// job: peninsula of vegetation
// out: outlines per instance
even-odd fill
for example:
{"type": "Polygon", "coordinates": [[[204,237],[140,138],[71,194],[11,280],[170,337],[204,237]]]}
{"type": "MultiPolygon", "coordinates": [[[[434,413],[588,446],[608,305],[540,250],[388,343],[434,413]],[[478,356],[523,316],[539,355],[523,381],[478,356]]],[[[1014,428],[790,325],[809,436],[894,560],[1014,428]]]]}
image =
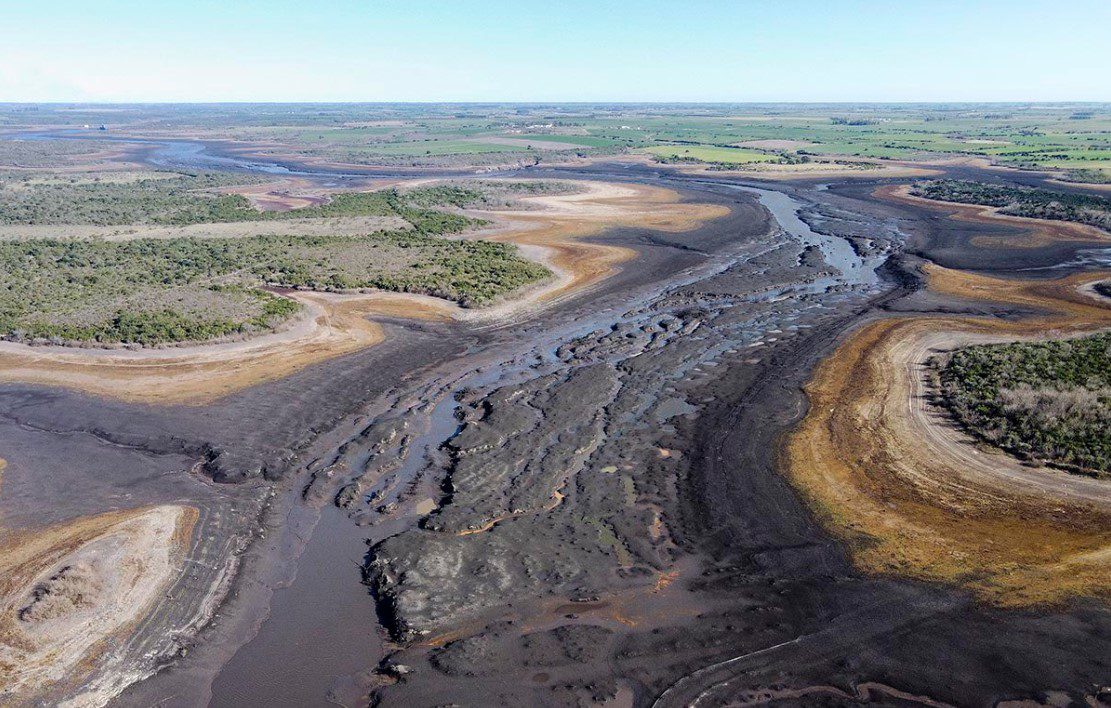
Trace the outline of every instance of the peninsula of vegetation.
{"type": "Polygon", "coordinates": [[[1002,214],[1030,218],[1066,221],[1090,225],[1111,233],[1111,199],[1099,196],[1016,186],[1005,186],[969,181],[943,179],[919,182],[911,188],[912,195],[933,200],[994,207],[1002,214]]]}
{"type": "Polygon", "coordinates": [[[940,400],[967,431],[1022,458],[1048,462],[1075,471],[1100,476],[1111,475],[1111,334],[1104,333],[1072,340],[971,346],[934,360],[940,386],[940,400]]]}
{"type": "Polygon", "coordinates": [[[520,257],[514,244],[474,239],[444,238],[489,222],[459,213],[464,207],[496,208],[510,203],[510,195],[558,192],[560,187],[539,183],[492,183],[495,187],[449,185],[334,194],[321,204],[288,211],[259,211],[243,195],[212,192],[243,180],[228,174],[168,175],[131,182],[8,181],[0,184],[0,222],[27,225],[68,225],[199,224],[244,221],[286,221],[361,216],[394,217],[409,227],[357,235],[260,235],[242,238],[134,238],[125,240],[37,238],[0,241],[0,338],[24,342],[153,345],[245,336],[274,329],[302,309],[299,304],[272,290],[282,288],[334,292],[377,290],[430,295],[471,307],[486,305],[507,294],[551,277],[548,268],[520,257]]]}

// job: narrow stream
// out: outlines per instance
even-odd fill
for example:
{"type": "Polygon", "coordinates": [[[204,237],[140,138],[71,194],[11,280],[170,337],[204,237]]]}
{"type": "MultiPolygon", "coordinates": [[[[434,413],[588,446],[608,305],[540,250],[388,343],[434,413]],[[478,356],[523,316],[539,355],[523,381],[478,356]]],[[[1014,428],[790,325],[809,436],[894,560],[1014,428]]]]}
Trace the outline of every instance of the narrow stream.
{"type": "Polygon", "coordinates": [[[869,258],[861,258],[846,239],[816,233],[799,217],[798,212],[803,206],[800,202],[781,192],[746,186],[731,186],[735,189],[756,194],[761,204],[768,210],[783,229],[806,245],[815,245],[820,249],[827,263],[840,271],[842,277],[818,282],[821,286],[839,284],[869,286],[876,286],[880,280],[876,270],[886,258],[886,254],[869,258]]]}
{"type": "Polygon", "coordinates": [[[374,605],[360,581],[361,565],[367,550],[365,535],[350,522],[337,507],[326,505],[297,564],[297,576],[291,586],[274,591],[268,617],[257,635],[241,648],[218,674],[212,688],[211,706],[267,705],[272,706],[312,706],[324,704],[327,694],[345,694],[344,678],[378,664],[383,652],[374,605]]]}

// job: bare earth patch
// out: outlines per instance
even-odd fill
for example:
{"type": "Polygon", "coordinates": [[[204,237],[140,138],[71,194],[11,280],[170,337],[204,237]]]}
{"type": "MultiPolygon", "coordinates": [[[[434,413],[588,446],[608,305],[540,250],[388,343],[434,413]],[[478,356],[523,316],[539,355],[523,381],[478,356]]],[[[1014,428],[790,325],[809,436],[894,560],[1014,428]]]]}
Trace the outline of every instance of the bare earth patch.
{"type": "MultiPolygon", "coordinates": [[[[179,572],[198,512],[192,508],[168,505],[85,517],[49,528],[0,536],[0,703],[11,705],[53,703],[77,687],[91,672],[103,670],[116,659],[109,640],[124,636],[152,610],[179,572]]],[[[73,701],[76,706],[102,704],[109,696],[84,695],[73,701]]]]}
{"type": "Polygon", "coordinates": [[[1075,276],[1049,282],[1001,280],[930,266],[930,286],[935,292],[1048,311],[1052,314],[1020,321],[943,317],[895,318],[878,321],[857,332],[819,367],[807,388],[812,410],[785,443],[784,460],[790,478],[819,511],[824,524],[849,542],[856,561],[865,570],[966,584],[991,601],[1012,606],[1052,602],[1073,595],[1110,595],[1111,587],[1111,486],[1103,481],[1024,464],[961,433],[928,397],[925,361],[936,352],[970,344],[1065,336],[1111,328],[1111,309],[1080,292],[1082,285],[1108,277],[1106,273],[1075,276]]]}

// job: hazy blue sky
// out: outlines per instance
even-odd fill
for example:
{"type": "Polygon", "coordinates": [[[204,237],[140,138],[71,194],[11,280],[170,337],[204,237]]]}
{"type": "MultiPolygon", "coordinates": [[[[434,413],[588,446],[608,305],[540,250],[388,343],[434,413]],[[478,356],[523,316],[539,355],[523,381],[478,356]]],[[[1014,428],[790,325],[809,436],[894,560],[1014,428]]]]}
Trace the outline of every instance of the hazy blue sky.
{"type": "Polygon", "coordinates": [[[0,101],[256,101],[438,101],[750,101],[1111,100],[1111,0],[775,0],[640,0],[636,1],[570,0],[495,2],[471,0],[338,2],[297,0],[240,1],[0,0],[0,101]]]}

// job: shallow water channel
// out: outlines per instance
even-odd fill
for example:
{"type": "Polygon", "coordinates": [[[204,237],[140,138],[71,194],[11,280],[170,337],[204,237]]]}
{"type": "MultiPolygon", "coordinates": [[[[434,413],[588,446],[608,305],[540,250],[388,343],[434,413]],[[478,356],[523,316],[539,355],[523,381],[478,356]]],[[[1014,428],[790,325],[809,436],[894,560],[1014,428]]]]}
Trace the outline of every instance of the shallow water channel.
{"type": "MultiPolygon", "coordinates": [[[[361,698],[354,676],[375,666],[386,652],[370,594],[361,581],[361,567],[369,546],[418,523],[419,513],[399,514],[382,523],[360,529],[340,510],[327,503],[298,561],[295,581],[274,592],[269,614],[255,637],[243,645],[219,673],[213,685],[211,706],[238,706],[248,699],[274,706],[320,705],[328,701],[350,706],[361,698]]],[[[785,231],[806,245],[817,245],[829,263],[843,273],[806,285],[803,290],[819,292],[834,284],[867,286],[878,283],[874,262],[862,260],[844,239],[814,233],[797,215],[801,202],[775,191],[743,188],[757,194],[785,231]]],[[[438,446],[457,431],[456,404],[451,394],[443,396],[431,412],[427,431],[417,438],[391,489],[395,492],[417,478],[438,446]]],[[[548,365],[558,365],[552,352],[562,342],[622,319],[622,314],[609,308],[583,320],[546,330],[532,344],[548,365]]],[[[485,387],[505,383],[526,372],[511,366],[498,366],[468,375],[457,386],[485,387]]],[[[664,287],[673,287],[684,281],[707,275],[680,274],[664,287]]],[[[387,495],[376,501],[389,502],[393,497],[387,495]]]]}

